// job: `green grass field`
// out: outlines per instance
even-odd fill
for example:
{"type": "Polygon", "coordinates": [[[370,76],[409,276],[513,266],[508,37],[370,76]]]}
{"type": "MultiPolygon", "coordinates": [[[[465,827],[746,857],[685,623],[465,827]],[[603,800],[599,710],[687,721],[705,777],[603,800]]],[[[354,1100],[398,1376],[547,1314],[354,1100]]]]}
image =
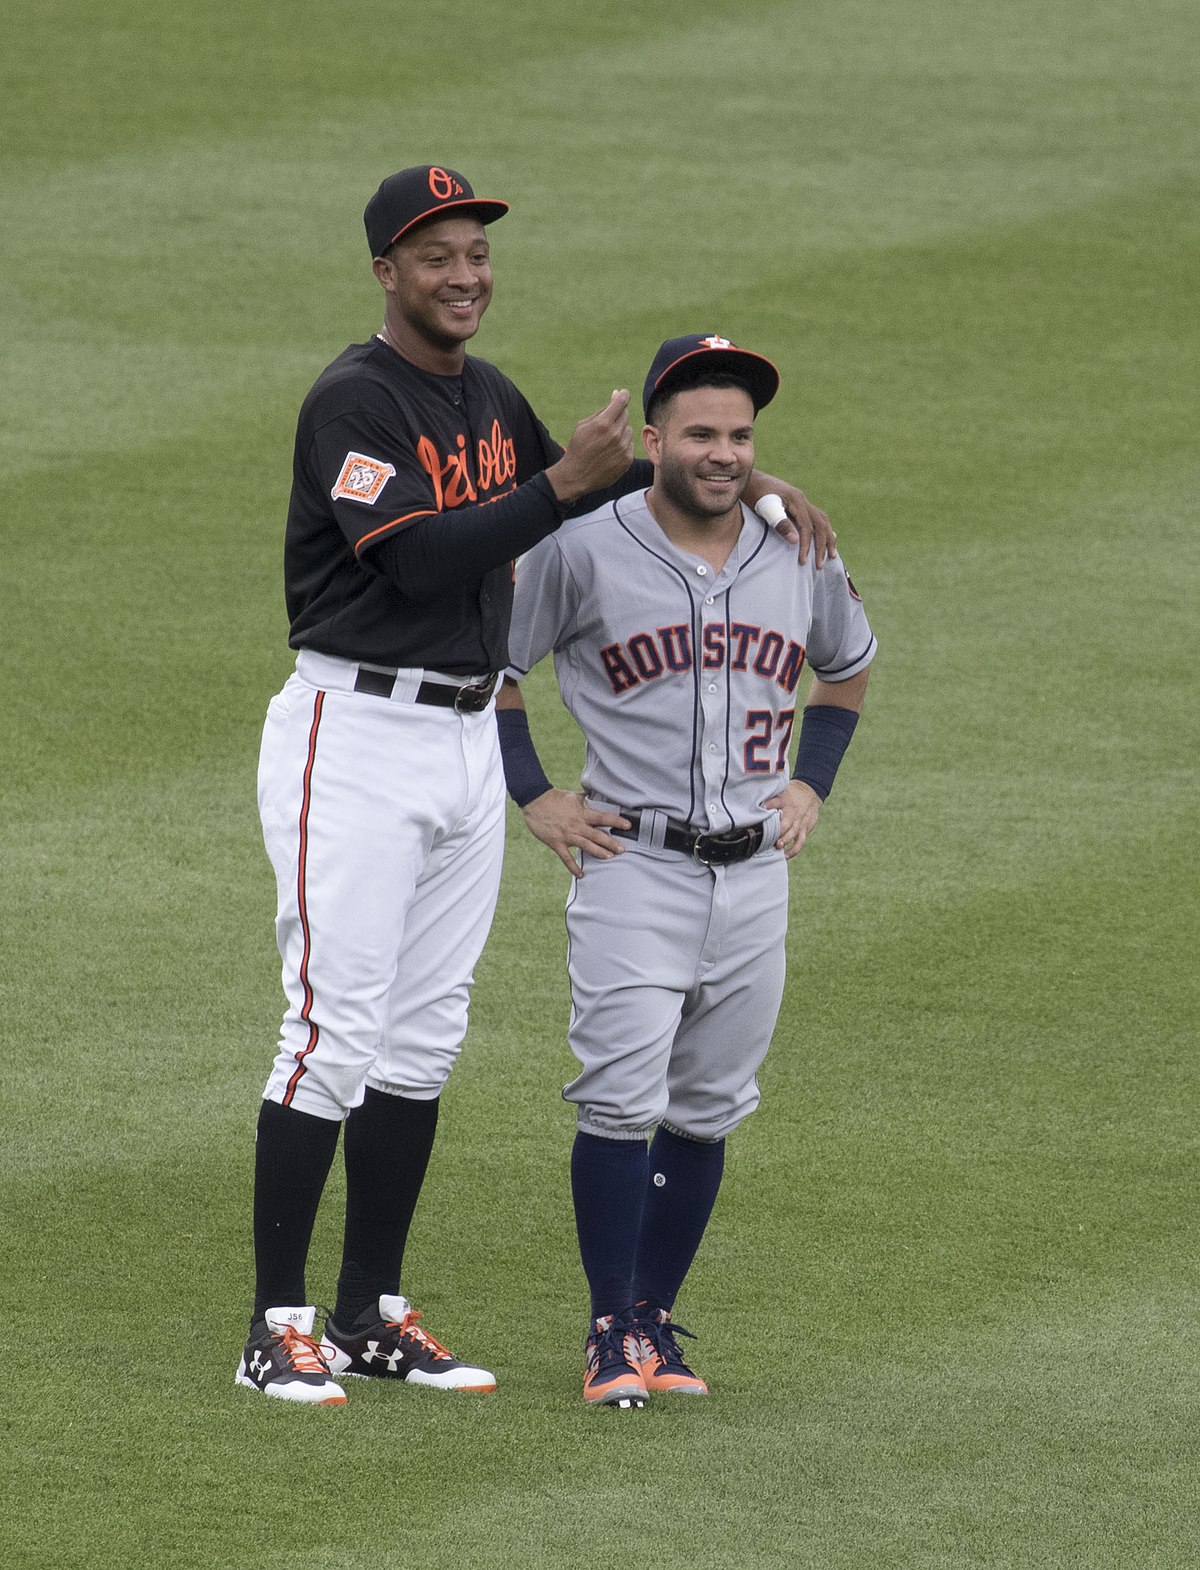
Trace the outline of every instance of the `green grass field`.
{"type": "MultiPolygon", "coordinates": [[[[711,1570],[1192,1567],[1200,1562],[1197,1210],[1197,490],[1196,391],[1200,17],[1185,0],[664,2],[642,20],[628,6],[466,2],[456,9],[218,0],[176,20],[142,0],[14,0],[0,57],[0,459],[5,726],[0,827],[3,1069],[0,1564],[189,1570],[509,1570],[516,1566],[711,1570]],[[356,1386],[344,1411],[298,1411],[234,1388],[250,1288],[249,1204],[253,1127],[280,1011],[271,883],[253,801],[264,704],[289,669],[279,570],[295,411],[318,369],[379,324],[360,211],[383,173],[427,159],[456,165],[513,211],[493,232],[497,297],[474,348],[510,372],[561,439],[619,383],[637,388],[662,337],[715,329],[774,358],[785,380],[758,433],[762,466],[798,479],[831,514],[882,643],[864,721],[817,836],[793,868],[792,971],[759,1112],[734,1139],[713,1229],[680,1304],[713,1398],[629,1414],[587,1412],[579,1397],[584,1300],[568,1205],[563,869],[512,817],[504,893],[411,1247],[405,1284],[438,1335],[499,1372],[494,1399],[356,1386]]],[[[557,783],[571,784],[578,744],[543,672],[530,697],[557,783]]],[[[336,1178],[319,1222],[309,1281],[318,1300],[332,1294],[340,1237],[336,1178]]]]}

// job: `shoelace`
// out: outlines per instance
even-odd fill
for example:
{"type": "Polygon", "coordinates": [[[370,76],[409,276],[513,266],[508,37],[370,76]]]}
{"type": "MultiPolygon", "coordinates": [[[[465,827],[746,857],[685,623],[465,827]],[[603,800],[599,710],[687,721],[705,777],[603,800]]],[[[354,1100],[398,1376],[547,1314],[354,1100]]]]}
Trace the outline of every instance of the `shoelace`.
{"type": "Polygon", "coordinates": [[[693,1340],[699,1337],[683,1327],[668,1320],[660,1321],[653,1319],[639,1321],[637,1331],[651,1346],[665,1364],[691,1372],[675,1339],[679,1334],[693,1340]]]}
{"type": "Polygon", "coordinates": [[[626,1338],[631,1332],[631,1325],[613,1322],[603,1331],[594,1331],[591,1340],[595,1360],[593,1370],[597,1374],[617,1366],[632,1367],[626,1348],[626,1338]]]}
{"type": "Polygon", "coordinates": [[[452,1353],[416,1323],[422,1317],[418,1311],[413,1310],[401,1321],[386,1321],[388,1328],[396,1330],[400,1337],[413,1339],[436,1359],[453,1360],[452,1353]]]}
{"type": "Polygon", "coordinates": [[[297,1372],[306,1373],[328,1374],[329,1368],[316,1340],[299,1332],[293,1326],[287,1325],[278,1334],[282,1344],[282,1353],[289,1366],[297,1372]]]}

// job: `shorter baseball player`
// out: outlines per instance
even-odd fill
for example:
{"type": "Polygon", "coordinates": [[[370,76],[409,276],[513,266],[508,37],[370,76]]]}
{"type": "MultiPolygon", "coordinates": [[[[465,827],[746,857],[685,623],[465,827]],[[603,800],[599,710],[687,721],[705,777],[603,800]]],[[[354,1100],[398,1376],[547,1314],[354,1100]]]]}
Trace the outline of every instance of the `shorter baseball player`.
{"type": "Polygon", "coordinates": [[[575,875],[567,905],[572,1013],[568,1036],[581,1070],[563,1094],[578,1107],[571,1176],[578,1239],[591,1297],[583,1396],[592,1404],[641,1407],[650,1392],[708,1393],[682,1354],[673,1306],[705,1231],[722,1178],[725,1138],[759,1103],[756,1074],[769,1045],[783,993],[788,900],[787,864],[811,833],[860,713],[876,641],[842,561],[805,562],[740,500],[754,462],[754,416],[778,391],[779,374],[769,361],[712,335],[675,338],[661,345],[645,382],[643,444],[654,466],[653,484],[561,527],[519,560],[508,672],[498,715],[506,781],[532,832],[555,851],[575,875]],[[517,680],[552,650],[561,695],[587,741],[582,793],[554,790],[537,761],[517,680]],[[813,669],[794,768],[787,772],[798,686],[805,662],[813,669]]]}

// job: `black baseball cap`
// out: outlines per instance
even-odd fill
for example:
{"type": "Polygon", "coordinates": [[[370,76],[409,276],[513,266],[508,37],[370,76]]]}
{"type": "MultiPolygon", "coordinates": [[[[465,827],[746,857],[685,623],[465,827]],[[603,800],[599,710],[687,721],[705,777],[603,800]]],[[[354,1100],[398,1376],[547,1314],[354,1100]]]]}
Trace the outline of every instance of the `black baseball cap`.
{"type": "Polygon", "coordinates": [[[677,337],[663,343],[655,356],[644,386],[643,405],[647,421],[651,404],[657,395],[692,383],[704,375],[716,374],[733,378],[743,383],[751,397],[756,413],[773,399],[781,382],[776,366],[764,357],[737,347],[728,339],[716,334],[677,337]]]}
{"type": "Polygon", "coordinates": [[[446,212],[471,212],[485,225],[503,216],[510,208],[503,200],[476,198],[470,184],[460,172],[440,166],[425,165],[402,170],[383,181],[365,208],[364,221],[372,258],[382,256],[395,241],[417,224],[446,212]]]}

